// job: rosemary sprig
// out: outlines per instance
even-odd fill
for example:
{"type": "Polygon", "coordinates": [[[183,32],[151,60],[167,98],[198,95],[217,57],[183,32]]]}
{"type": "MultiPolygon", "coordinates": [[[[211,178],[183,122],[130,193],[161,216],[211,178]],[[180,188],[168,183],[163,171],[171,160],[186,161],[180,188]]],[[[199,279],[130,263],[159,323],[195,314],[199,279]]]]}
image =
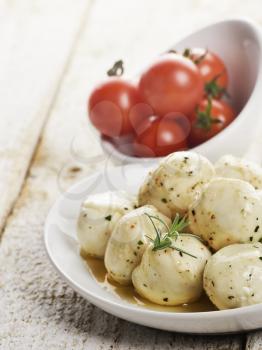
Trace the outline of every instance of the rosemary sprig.
{"type": "Polygon", "coordinates": [[[149,217],[150,220],[154,226],[154,227],[156,230],[154,222],[152,219],[158,220],[158,221],[162,223],[162,224],[165,228],[167,231],[167,232],[169,231],[169,227],[168,226],[163,220],[156,216],[150,215],[146,213],[144,214],[149,217]]]}
{"type": "Polygon", "coordinates": [[[183,232],[184,228],[186,228],[188,225],[188,221],[186,216],[185,215],[182,219],[179,215],[180,214],[176,214],[176,216],[173,222],[169,231],[170,236],[174,237],[175,236],[177,240],[178,235],[183,232]]]}
{"type": "Polygon", "coordinates": [[[186,216],[181,218],[179,214],[177,214],[170,228],[167,225],[163,220],[158,217],[150,215],[146,213],[144,214],[148,217],[152,224],[156,233],[155,240],[148,236],[147,237],[153,244],[153,251],[162,250],[168,248],[174,249],[180,252],[190,256],[194,258],[198,258],[190,253],[176,246],[175,242],[180,235],[185,235],[194,237],[198,238],[200,237],[187,233],[182,232],[188,225],[188,221],[186,216]],[[166,232],[163,236],[161,232],[155,225],[154,220],[158,220],[162,224],[166,230],[166,232]]]}

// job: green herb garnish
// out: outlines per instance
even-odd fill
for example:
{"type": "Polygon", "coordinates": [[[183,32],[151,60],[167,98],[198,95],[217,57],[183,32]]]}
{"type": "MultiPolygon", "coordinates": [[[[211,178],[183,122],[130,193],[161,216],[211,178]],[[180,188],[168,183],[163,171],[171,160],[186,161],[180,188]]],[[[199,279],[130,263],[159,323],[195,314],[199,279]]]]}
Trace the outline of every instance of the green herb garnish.
{"type": "Polygon", "coordinates": [[[152,224],[156,233],[155,240],[148,236],[147,237],[153,244],[153,251],[162,250],[168,248],[174,249],[181,253],[188,255],[194,258],[198,258],[197,257],[188,252],[184,251],[183,249],[179,248],[175,245],[175,242],[179,236],[184,235],[191,236],[200,239],[199,237],[192,234],[186,233],[182,231],[188,226],[187,218],[185,215],[182,219],[179,214],[177,214],[170,228],[169,228],[165,222],[158,217],[150,215],[146,213],[144,214],[148,217],[152,224]],[[161,232],[156,226],[154,220],[157,220],[162,223],[166,231],[166,232],[163,236],[161,232]]]}

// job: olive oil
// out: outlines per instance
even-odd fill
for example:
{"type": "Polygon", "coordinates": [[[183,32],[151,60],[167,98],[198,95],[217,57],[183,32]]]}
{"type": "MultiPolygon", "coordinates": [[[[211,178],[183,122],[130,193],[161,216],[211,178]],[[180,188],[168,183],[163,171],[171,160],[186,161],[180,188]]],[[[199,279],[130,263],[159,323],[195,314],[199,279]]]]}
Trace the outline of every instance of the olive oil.
{"type": "Polygon", "coordinates": [[[157,311],[166,312],[194,312],[215,311],[216,309],[214,305],[209,301],[208,297],[204,293],[198,301],[191,304],[185,304],[178,306],[164,306],[155,304],[147,300],[139,295],[135,290],[133,286],[125,286],[121,285],[116,282],[111,280],[108,276],[103,260],[98,259],[86,256],[83,254],[80,255],[84,258],[87,268],[91,274],[100,285],[109,292],[112,293],[121,299],[129,303],[134,304],[141,307],[157,311]]]}

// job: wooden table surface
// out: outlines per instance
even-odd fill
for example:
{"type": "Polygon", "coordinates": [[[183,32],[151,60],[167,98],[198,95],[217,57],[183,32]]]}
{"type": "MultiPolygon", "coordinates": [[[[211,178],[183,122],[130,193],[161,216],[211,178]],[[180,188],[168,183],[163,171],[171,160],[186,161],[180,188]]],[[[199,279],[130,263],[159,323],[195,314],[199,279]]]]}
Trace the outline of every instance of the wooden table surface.
{"type": "Polygon", "coordinates": [[[47,259],[43,246],[43,227],[47,213],[57,196],[71,185],[94,171],[102,168],[107,160],[103,156],[96,133],[90,128],[86,118],[86,99],[94,84],[105,76],[105,72],[114,61],[120,58],[124,59],[127,74],[131,74],[140,68],[144,63],[191,31],[215,20],[238,15],[248,16],[258,22],[262,21],[261,0],[227,0],[164,0],[49,0],[0,0],[0,115],[0,229],[2,236],[0,247],[0,350],[57,349],[186,349],[244,349],[255,350],[262,349],[262,334],[258,331],[254,333],[223,336],[199,336],[178,334],[155,330],[129,323],[112,316],[93,306],[77,294],[59,278],[47,259]]]}

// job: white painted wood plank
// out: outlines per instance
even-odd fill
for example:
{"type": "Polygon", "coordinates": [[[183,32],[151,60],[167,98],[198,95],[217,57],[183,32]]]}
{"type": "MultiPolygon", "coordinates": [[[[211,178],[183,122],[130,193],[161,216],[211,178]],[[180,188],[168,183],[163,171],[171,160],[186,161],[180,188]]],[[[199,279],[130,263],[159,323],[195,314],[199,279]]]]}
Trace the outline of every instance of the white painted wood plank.
{"type": "Polygon", "coordinates": [[[256,332],[251,332],[248,336],[247,334],[246,348],[244,349],[249,350],[262,350],[262,332],[260,331],[256,332]]]}
{"type": "Polygon", "coordinates": [[[0,2],[0,41],[1,45],[0,64],[0,191],[0,233],[4,225],[7,216],[11,209],[13,204],[19,193],[33,153],[56,92],[79,31],[89,1],[75,0],[64,1],[60,0],[48,1],[41,0],[33,1],[9,1],[5,0],[0,2]]]}
{"type": "Polygon", "coordinates": [[[137,69],[153,55],[167,47],[189,31],[213,20],[227,16],[249,12],[254,18],[258,18],[260,3],[256,1],[246,5],[235,0],[216,3],[211,0],[166,1],[148,0],[143,1],[135,0],[124,1],[118,0],[99,0],[95,3],[90,20],[87,24],[53,108],[40,145],[32,165],[24,188],[6,228],[0,248],[0,279],[2,288],[0,290],[0,309],[5,311],[0,314],[0,343],[3,349],[79,349],[101,350],[110,349],[184,349],[211,349],[236,350],[242,348],[242,336],[212,337],[172,334],[134,325],[111,316],[91,305],[75,293],[57,276],[44,253],[42,240],[43,226],[48,210],[58,194],[69,186],[94,170],[105,166],[107,161],[102,161],[101,150],[96,134],[86,122],[86,98],[93,85],[104,76],[104,72],[116,58],[124,58],[128,74],[137,69]]]}

